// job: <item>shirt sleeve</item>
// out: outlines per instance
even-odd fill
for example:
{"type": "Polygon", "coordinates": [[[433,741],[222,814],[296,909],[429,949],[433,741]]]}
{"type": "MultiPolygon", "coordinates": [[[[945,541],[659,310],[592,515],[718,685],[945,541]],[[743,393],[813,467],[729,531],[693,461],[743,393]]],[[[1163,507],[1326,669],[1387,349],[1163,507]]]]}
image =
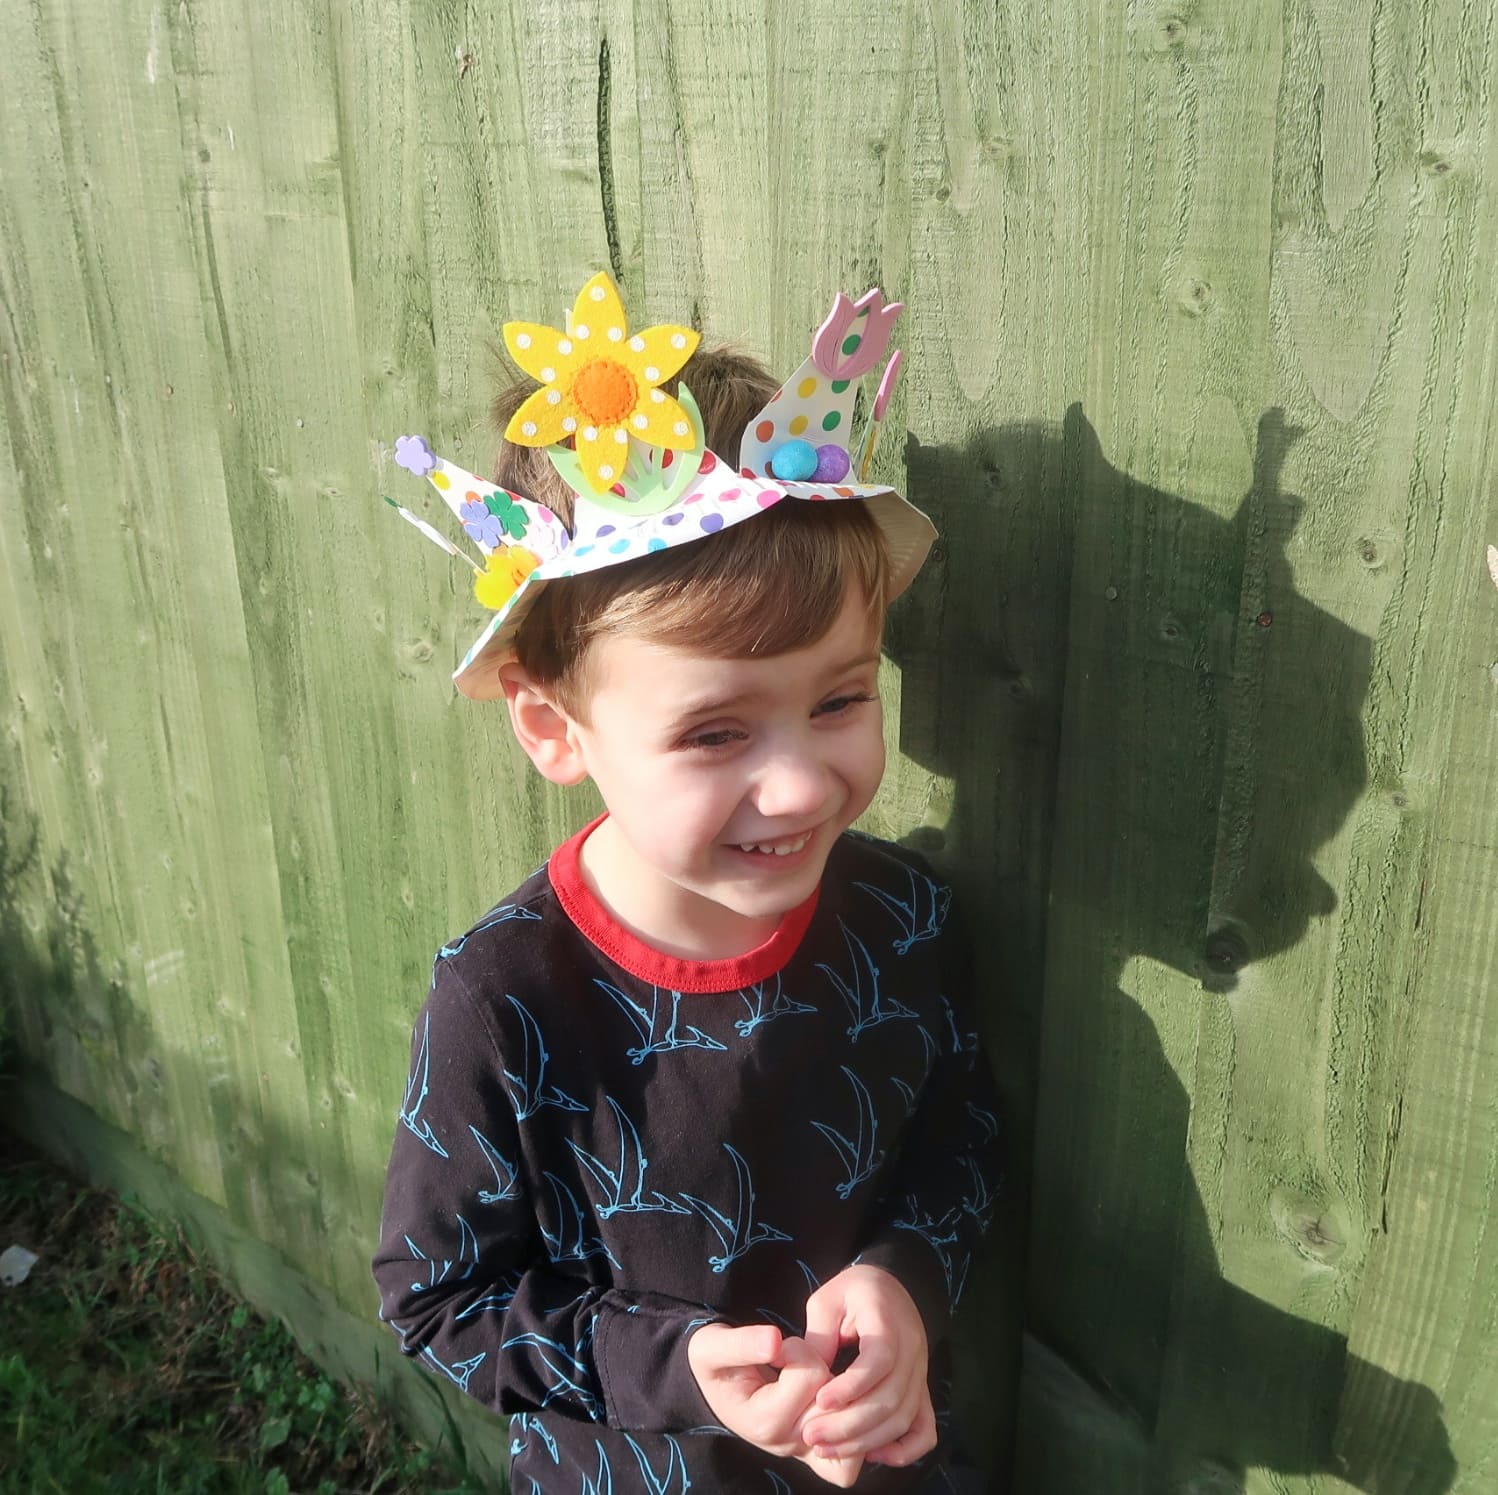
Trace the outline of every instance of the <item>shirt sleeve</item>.
{"type": "Polygon", "coordinates": [[[931,1344],[945,1337],[981,1241],[990,1224],[1003,1176],[1002,1141],[995,1084],[975,1026],[969,949],[955,905],[950,907],[940,931],[941,1027],[936,1056],[903,1139],[889,1183],[876,1207],[872,1230],[856,1261],[888,1269],[907,1288],[921,1313],[931,1344]]]}
{"type": "Polygon", "coordinates": [[[718,1317],[712,1309],[664,1295],[603,1286],[553,1266],[520,1170],[521,1145],[514,1106],[501,1080],[505,1067],[496,1036],[450,961],[438,958],[431,992],[415,1024],[410,1072],[387,1175],[379,1248],[371,1266],[381,1297],[381,1316],[399,1336],[402,1350],[497,1412],[509,1414],[550,1408],[627,1431],[671,1431],[714,1423],[685,1356],[691,1330],[718,1317]]]}

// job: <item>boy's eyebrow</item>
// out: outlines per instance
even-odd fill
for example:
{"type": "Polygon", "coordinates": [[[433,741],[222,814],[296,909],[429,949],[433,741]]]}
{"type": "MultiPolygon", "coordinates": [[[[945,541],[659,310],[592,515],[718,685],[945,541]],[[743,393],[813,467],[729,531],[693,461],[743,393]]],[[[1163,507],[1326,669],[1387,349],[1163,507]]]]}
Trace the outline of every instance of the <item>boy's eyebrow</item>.
{"type": "MultiPolygon", "coordinates": [[[[674,730],[696,718],[717,715],[753,698],[758,692],[746,691],[735,694],[704,696],[688,703],[673,715],[668,730],[674,730]]],[[[828,679],[834,679],[879,661],[882,650],[878,647],[839,664],[828,672],[828,679]]]]}

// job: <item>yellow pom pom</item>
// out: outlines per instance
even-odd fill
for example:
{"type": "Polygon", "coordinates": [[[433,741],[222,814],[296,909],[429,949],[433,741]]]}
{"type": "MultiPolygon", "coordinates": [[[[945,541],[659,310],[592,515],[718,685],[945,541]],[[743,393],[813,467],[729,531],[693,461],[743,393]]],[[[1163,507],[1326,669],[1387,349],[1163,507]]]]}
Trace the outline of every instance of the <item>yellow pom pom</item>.
{"type": "Polygon", "coordinates": [[[539,558],[523,547],[511,546],[493,551],[487,559],[487,570],[476,578],[474,587],[475,595],[480,604],[492,611],[498,612],[507,605],[520,585],[539,564],[539,558]]]}

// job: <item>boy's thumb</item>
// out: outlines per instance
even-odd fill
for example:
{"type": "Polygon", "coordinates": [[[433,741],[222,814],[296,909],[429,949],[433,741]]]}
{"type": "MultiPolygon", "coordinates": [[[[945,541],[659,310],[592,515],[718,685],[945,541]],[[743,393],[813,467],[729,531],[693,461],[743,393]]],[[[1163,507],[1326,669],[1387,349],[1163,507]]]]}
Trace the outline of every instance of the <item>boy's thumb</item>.
{"type": "Polygon", "coordinates": [[[717,1370],[730,1370],[748,1366],[777,1365],[781,1359],[782,1334],[775,1326],[763,1325],[736,1327],[718,1325],[710,1339],[702,1342],[698,1350],[702,1360],[717,1370]]]}

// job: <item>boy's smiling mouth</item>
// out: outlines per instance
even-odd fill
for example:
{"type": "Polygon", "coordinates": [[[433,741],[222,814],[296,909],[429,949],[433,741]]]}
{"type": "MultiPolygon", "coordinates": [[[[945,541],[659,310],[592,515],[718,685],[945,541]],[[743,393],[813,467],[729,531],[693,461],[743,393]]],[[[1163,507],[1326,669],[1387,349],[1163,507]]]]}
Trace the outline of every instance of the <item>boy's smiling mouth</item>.
{"type": "Polygon", "coordinates": [[[779,856],[783,857],[793,855],[803,850],[810,841],[812,832],[808,831],[795,839],[770,842],[750,843],[735,843],[738,849],[744,852],[779,856]]]}

